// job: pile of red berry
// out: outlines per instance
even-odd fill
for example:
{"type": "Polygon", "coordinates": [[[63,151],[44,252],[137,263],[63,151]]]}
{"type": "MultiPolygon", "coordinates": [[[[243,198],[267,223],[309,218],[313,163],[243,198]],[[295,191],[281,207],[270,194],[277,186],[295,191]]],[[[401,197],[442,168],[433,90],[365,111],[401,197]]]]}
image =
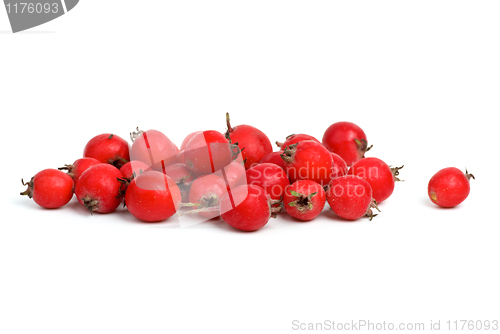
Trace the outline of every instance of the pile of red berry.
{"type": "MultiPolygon", "coordinates": [[[[162,221],[174,215],[197,215],[202,221],[219,216],[231,226],[244,231],[255,231],[267,224],[270,218],[283,211],[301,221],[310,221],[320,214],[327,202],[332,210],[340,217],[347,220],[355,220],[365,216],[371,218],[375,216],[372,209],[378,210],[377,204],[389,198],[393,192],[401,167],[391,167],[378,158],[364,156],[369,149],[366,135],[360,127],[350,122],[333,123],[325,132],[321,142],[308,134],[289,135],[283,143],[275,142],[281,150],[274,152],[269,138],[257,128],[247,125],[232,127],[226,114],[227,130],[225,134],[213,130],[193,132],[186,137],[179,148],[166,136],[157,130],[131,132],[132,145],[114,134],[101,134],[91,139],[84,148],[83,157],[62,168],[41,170],[27,183],[28,189],[20,194],[27,195],[44,208],[57,208],[66,205],[75,194],[78,201],[92,213],[111,213],[123,202],[131,214],[142,221],[151,222],[162,221]]],[[[469,179],[474,176],[454,168],[445,168],[434,175],[428,184],[428,193],[431,200],[439,206],[452,207],[464,201],[470,192],[469,179]]]]}

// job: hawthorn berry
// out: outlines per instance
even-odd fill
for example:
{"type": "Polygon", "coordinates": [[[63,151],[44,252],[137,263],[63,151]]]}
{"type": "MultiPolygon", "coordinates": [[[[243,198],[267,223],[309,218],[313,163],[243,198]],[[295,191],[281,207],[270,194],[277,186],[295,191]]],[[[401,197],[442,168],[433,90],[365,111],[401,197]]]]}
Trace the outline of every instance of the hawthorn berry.
{"type": "Polygon", "coordinates": [[[350,166],[358,160],[364,157],[365,152],[369,150],[366,134],[364,132],[360,127],[353,123],[349,122],[338,122],[331,125],[325,132],[322,141],[323,145],[329,150],[337,154],[342,157],[348,166],[350,166]]]}
{"type": "Polygon", "coordinates": [[[286,148],[281,158],[284,160],[285,170],[289,178],[292,184],[298,180],[310,180],[318,183],[323,186],[326,186],[330,180],[333,166],[333,159],[329,151],[321,144],[317,142],[307,140],[309,141],[301,141],[286,148]]]}
{"type": "Polygon", "coordinates": [[[397,177],[399,174],[399,170],[404,166],[392,168],[380,159],[372,157],[368,158],[363,158],[354,163],[351,167],[348,172],[349,175],[356,175],[365,179],[370,185],[372,189],[372,196],[377,202],[379,204],[389,198],[394,191],[395,181],[400,181],[397,177]]]}
{"type": "Polygon", "coordinates": [[[347,220],[355,220],[365,216],[369,217],[371,220],[374,215],[371,209],[374,208],[378,210],[376,203],[372,197],[372,190],[370,184],[364,179],[358,176],[352,175],[346,175],[332,179],[328,186],[326,193],[326,199],[332,210],[340,217],[347,220]]]}
{"type": "Polygon", "coordinates": [[[133,142],[130,153],[132,159],[141,161],[149,165],[153,169],[157,171],[163,172],[164,167],[177,162],[177,155],[180,151],[177,147],[168,137],[158,130],[150,130],[144,131],[137,129],[137,131],[131,133],[131,138],[133,142]]]}
{"type": "Polygon", "coordinates": [[[439,206],[447,208],[455,207],[464,201],[468,196],[470,192],[470,180],[471,178],[475,179],[474,175],[467,172],[464,173],[456,167],[449,167],[439,170],[430,180],[428,186],[428,195],[432,202],[439,206]]]}
{"type": "Polygon", "coordinates": [[[217,131],[210,130],[201,132],[193,136],[186,146],[184,153],[184,162],[187,167],[197,175],[201,175],[213,173],[225,167],[231,163],[233,159],[233,153],[232,148],[225,136],[217,131]]]}
{"type": "Polygon", "coordinates": [[[74,182],[72,178],[64,172],[54,169],[46,169],[39,172],[32,177],[30,181],[26,183],[22,180],[23,185],[28,186],[26,191],[19,193],[33,199],[35,203],[42,207],[52,209],[62,207],[70,201],[73,195],[74,182]]]}
{"type": "Polygon", "coordinates": [[[229,225],[237,229],[244,231],[256,231],[266,225],[271,217],[275,217],[278,209],[270,208],[273,203],[265,190],[259,186],[253,185],[242,185],[233,189],[222,197],[220,201],[220,208],[221,218],[229,225]]]}
{"type": "Polygon", "coordinates": [[[326,200],[326,195],[323,187],[314,181],[306,180],[300,180],[286,187],[284,195],[283,202],[286,212],[293,217],[303,221],[309,221],[317,217],[324,208],[326,200]]]}
{"type": "Polygon", "coordinates": [[[136,177],[129,185],[125,195],[125,201],[128,211],[135,217],[146,222],[157,222],[165,220],[175,214],[179,208],[182,200],[180,190],[174,181],[166,175],[157,171],[148,171],[136,177]]]}
{"type": "Polygon", "coordinates": [[[249,125],[239,125],[233,128],[230,124],[229,114],[226,112],[226,119],[227,127],[226,138],[231,141],[232,144],[238,145],[242,155],[246,169],[250,168],[252,165],[256,164],[267,154],[271,153],[273,150],[272,145],[269,139],[261,130],[249,125]]]}
{"type": "Polygon", "coordinates": [[[104,163],[96,159],[92,158],[81,158],[76,160],[73,164],[58,168],[58,170],[67,170],[67,175],[71,177],[76,185],[77,182],[80,176],[85,170],[94,165],[104,163]]]}
{"type": "Polygon", "coordinates": [[[294,134],[287,136],[285,141],[284,142],[280,142],[276,141],[276,145],[281,149],[279,150],[283,150],[287,147],[301,141],[306,140],[311,140],[315,141],[319,143],[319,139],[318,141],[315,137],[305,134],[294,134]]]}
{"type": "Polygon", "coordinates": [[[284,169],[285,169],[285,167],[283,159],[282,160],[281,155],[285,152],[282,150],[278,151],[269,153],[262,157],[259,163],[273,163],[284,169]]]}
{"type": "Polygon", "coordinates": [[[75,194],[80,204],[87,208],[92,213],[111,213],[120,205],[122,198],[122,187],[123,183],[119,181],[123,176],[119,169],[109,164],[99,164],[90,167],[82,173],[78,182],[75,188],[75,194]]]}
{"type": "Polygon", "coordinates": [[[252,166],[246,172],[247,183],[259,186],[263,188],[269,195],[271,199],[275,200],[279,200],[283,197],[286,187],[290,185],[287,175],[283,169],[275,164],[269,163],[263,163],[252,166]]]}
{"type": "Polygon", "coordinates": [[[150,166],[143,162],[139,160],[132,160],[127,163],[120,168],[120,172],[122,173],[123,177],[129,180],[130,181],[136,176],[148,170],[150,170],[150,166]]]}
{"type": "Polygon", "coordinates": [[[179,148],[180,151],[183,151],[185,148],[190,139],[195,135],[203,131],[196,131],[187,135],[184,139],[179,148]]]}
{"type": "Polygon", "coordinates": [[[122,138],[113,134],[106,133],[93,137],[86,145],[83,152],[84,157],[93,158],[105,163],[111,164],[118,168],[122,166],[130,160],[128,143],[122,138]]]}

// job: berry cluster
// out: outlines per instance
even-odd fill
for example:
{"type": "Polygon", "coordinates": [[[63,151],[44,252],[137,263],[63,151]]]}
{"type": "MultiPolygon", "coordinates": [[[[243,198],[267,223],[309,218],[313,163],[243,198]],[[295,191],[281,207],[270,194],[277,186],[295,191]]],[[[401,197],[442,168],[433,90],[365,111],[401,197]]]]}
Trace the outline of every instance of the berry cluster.
{"type": "MultiPolygon", "coordinates": [[[[122,202],[133,216],[145,222],[162,221],[174,215],[196,215],[202,220],[219,217],[234,228],[245,231],[255,231],[266,225],[270,218],[284,212],[301,221],[308,221],[318,217],[327,202],[338,216],[347,220],[356,220],[365,216],[371,219],[375,216],[373,209],[379,210],[377,204],[387,200],[393,192],[401,167],[391,167],[378,158],[364,156],[370,148],[364,130],[351,122],[337,122],[327,128],[321,142],[308,134],[289,135],[284,142],[275,142],[280,149],[274,153],[270,139],[261,131],[249,125],[232,126],[226,114],[227,130],[225,134],[213,130],[193,132],[186,137],[179,148],[166,136],[157,130],[131,132],[132,145],[115,134],[101,134],[91,139],[84,148],[83,157],[62,168],[41,170],[27,183],[28,189],[20,194],[27,195],[44,208],[57,208],[66,205],[75,194],[78,201],[92,213],[112,213],[122,202]]],[[[433,176],[429,183],[428,192],[430,199],[439,206],[452,207],[464,201],[470,192],[469,179],[474,176],[454,168],[445,168],[433,176]]]]}

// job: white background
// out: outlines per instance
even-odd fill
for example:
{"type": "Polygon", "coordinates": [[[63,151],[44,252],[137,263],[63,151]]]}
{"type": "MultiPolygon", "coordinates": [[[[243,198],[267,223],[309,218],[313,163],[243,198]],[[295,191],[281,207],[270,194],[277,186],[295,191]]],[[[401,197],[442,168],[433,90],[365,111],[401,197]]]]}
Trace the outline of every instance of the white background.
{"type": "Polygon", "coordinates": [[[6,12],[0,8],[0,109],[2,113],[2,135],[0,251],[0,333],[293,333],[292,320],[305,323],[326,321],[423,322],[426,326],[439,320],[444,330],[446,320],[500,320],[499,228],[498,209],[499,196],[497,131],[500,81],[500,4],[496,1],[146,1],[83,1],[65,16],[23,33],[11,34],[6,12]],[[159,224],[141,224],[123,208],[112,214],[90,216],[75,200],[60,210],[44,210],[18,192],[25,190],[21,183],[42,169],[59,167],[80,157],[87,141],[97,134],[111,132],[126,138],[135,127],[160,129],[179,145],[186,134],[198,130],[225,130],[224,112],[230,112],[234,125],[249,124],[260,128],[275,142],[292,133],[308,133],[320,139],[330,123],[352,120],[363,128],[374,147],[369,153],[393,165],[405,165],[393,196],[380,206],[382,213],[371,221],[344,222],[327,209],[313,222],[300,223],[283,215],[256,233],[241,233],[218,221],[180,229],[174,218],[159,224]],[[436,171],[451,165],[475,174],[469,199],[454,209],[438,209],[427,197],[427,182],[436,171]]]}

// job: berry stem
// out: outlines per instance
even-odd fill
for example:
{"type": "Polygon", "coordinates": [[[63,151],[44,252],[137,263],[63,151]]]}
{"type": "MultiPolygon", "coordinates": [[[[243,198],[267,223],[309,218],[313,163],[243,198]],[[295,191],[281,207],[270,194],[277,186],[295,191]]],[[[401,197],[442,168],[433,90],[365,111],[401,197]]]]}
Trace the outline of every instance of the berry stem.
{"type": "Polygon", "coordinates": [[[403,165],[400,167],[392,167],[390,168],[393,175],[395,181],[399,181],[403,182],[405,180],[401,180],[397,177],[399,174],[399,170],[403,168],[405,166],[403,165]]]}
{"type": "Polygon", "coordinates": [[[212,212],[220,210],[220,208],[219,206],[216,206],[212,207],[207,207],[199,209],[186,211],[178,212],[177,213],[178,217],[190,214],[194,214],[204,212],[212,212]]]}
{"type": "Polygon", "coordinates": [[[23,186],[28,186],[28,187],[25,191],[20,193],[20,195],[27,196],[31,199],[32,198],[33,182],[33,177],[30,181],[25,183],[23,179],[22,178],[22,182],[23,186]]]}
{"type": "Polygon", "coordinates": [[[473,174],[469,173],[468,172],[466,167],[465,175],[470,182],[470,180],[471,178],[475,180],[475,176],[473,174]]]}
{"type": "Polygon", "coordinates": [[[201,205],[198,203],[180,203],[180,206],[183,207],[197,207],[201,205]]]}
{"type": "Polygon", "coordinates": [[[230,117],[228,111],[226,114],[226,120],[227,128],[228,132],[231,132],[235,130],[231,127],[230,122],[230,117]]]}
{"type": "Polygon", "coordinates": [[[136,131],[131,132],[130,135],[131,141],[133,142],[140,136],[145,132],[141,130],[140,131],[138,127],[136,127],[136,131]]]}

